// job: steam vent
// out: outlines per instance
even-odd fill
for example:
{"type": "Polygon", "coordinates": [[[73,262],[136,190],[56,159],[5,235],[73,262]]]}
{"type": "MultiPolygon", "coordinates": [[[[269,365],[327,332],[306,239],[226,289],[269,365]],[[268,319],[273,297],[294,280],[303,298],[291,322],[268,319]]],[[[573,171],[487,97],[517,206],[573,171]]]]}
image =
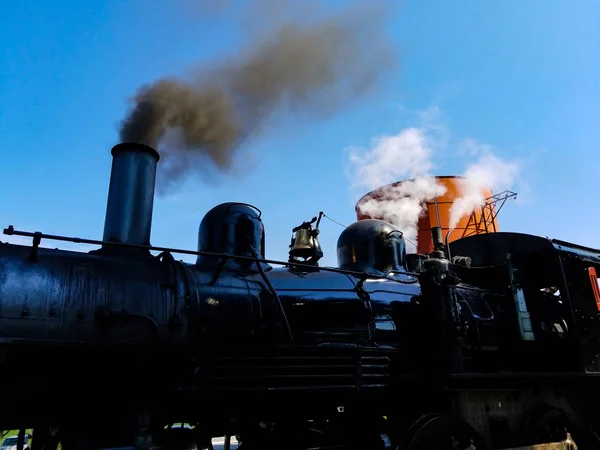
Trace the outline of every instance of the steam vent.
{"type": "MultiPolygon", "coordinates": [[[[446,193],[437,197],[436,199],[432,198],[424,202],[424,210],[418,221],[417,243],[418,253],[430,254],[433,250],[433,245],[431,237],[431,228],[438,225],[438,216],[436,212],[436,200],[439,213],[439,223],[442,229],[442,235],[445,243],[447,234],[450,230],[450,210],[454,201],[461,196],[460,181],[463,177],[453,176],[435,176],[436,182],[446,187],[446,193]]],[[[499,231],[496,216],[495,203],[489,202],[482,207],[477,208],[470,214],[462,217],[448,237],[448,243],[472,235],[499,231]]],[[[372,219],[387,220],[383,217],[373,217],[360,212],[360,206],[367,201],[384,197],[386,191],[397,188],[411,179],[390,184],[376,189],[363,196],[357,203],[355,208],[357,215],[357,220],[372,219]]],[[[493,194],[491,189],[485,188],[482,192],[484,198],[489,199],[493,194]]]]}

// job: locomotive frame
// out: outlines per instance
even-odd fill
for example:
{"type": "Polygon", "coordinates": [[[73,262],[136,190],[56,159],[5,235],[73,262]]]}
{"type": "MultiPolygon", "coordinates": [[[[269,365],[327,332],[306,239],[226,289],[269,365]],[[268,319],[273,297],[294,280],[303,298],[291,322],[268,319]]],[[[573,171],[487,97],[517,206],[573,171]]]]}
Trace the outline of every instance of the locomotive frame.
{"type": "Polygon", "coordinates": [[[7,391],[5,402],[13,408],[0,413],[2,428],[34,428],[33,447],[53,450],[60,440],[63,449],[134,448],[211,448],[210,437],[238,435],[243,449],[387,449],[412,450],[429,448],[496,449],[568,440],[569,433],[580,448],[599,448],[600,415],[595,411],[598,400],[600,292],[596,274],[600,269],[600,251],[565,242],[517,233],[494,233],[472,236],[443,245],[439,228],[431,230],[435,250],[418,268],[409,271],[402,233],[383,221],[363,220],[346,227],[338,241],[338,267],[319,267],[318,260],[322,254],[313,220],[295,228],[288,262],[264,258],[265,235],[259,210],[250,205],[229,202],[211,209],[200,225],[198,251],[151,246],[149,242],[157,151],[138,144],[121,144],[114,148],[104,240],[81,239],[5,228],[4,234],[31,237],[32,246],[0,244],[0,380],[7,391]],[[86,253],[40,248],[41,239],[99,245],[102,249],[86,253]],[[177,253],[198,256],[195,265],[174,260],[177,253]],[[194,423],[193,430],[164,427],[175,422],[194,423]]]}

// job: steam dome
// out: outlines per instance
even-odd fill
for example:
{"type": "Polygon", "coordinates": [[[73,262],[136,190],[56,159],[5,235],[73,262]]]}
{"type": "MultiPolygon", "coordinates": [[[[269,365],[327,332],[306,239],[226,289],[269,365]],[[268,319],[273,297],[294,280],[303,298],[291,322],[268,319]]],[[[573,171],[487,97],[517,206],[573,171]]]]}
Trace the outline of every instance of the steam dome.
{"type": "Polygon", "coordinates": [[[392,271],[405,271],[405,261],[406,253],[405,242],[401,232],[384,220],[368,219],[356,222],[347,227],[340,235],[337,244],[338,267],[348,270],[365,271],[379,275],[392,271]]]}
{"type": "MultiPolygon", "coordinates": [[[[244,203],[228,202],[216,206],[206,213],[200,225],[198,235],[198,252],[225,253],[231,256],[256,257],[265,258],[265,234],[260,212],[257,208],[244,203]]],[[[253,262],[230,258],[225,264],[224,268],[236,269],[249,267],[253,262]]],[[[218,264],[220,258],[212,256],[198,255],[196,265],[213,265],[218,264]]]]}

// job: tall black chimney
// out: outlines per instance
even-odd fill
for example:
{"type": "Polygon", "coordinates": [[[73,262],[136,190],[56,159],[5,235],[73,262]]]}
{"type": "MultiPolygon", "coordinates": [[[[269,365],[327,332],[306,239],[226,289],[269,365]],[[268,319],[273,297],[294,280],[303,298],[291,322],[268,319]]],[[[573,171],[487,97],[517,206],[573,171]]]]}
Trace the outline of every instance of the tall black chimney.
{"type": "Polygon", "coordinates": [[[150,242],[151,228],[157,164],[160,158],[156,150],[148,146],[137,143],[122,143],[113,147],[111,153],[113,157],[110,180],[105,221],[103,240],[118,243],[149,246],[150,242]]]}

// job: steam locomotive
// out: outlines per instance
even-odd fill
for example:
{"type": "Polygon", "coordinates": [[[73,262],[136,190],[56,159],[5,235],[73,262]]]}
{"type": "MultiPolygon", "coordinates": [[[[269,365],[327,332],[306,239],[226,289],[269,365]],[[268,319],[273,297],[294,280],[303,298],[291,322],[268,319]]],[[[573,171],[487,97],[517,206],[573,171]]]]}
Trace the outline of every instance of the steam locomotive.
{"type": "Polygon", "coordinates": [[[212,448],[212,436],[237,437],[241,449],[495,449],[574,440],[579,448],[600,448],[598,411],[600,363],[600,292],[596,274],[600,267],[600,251],[565,242],[519,233],[488,233],[443,244],[439,227],[431,229],[435,251],[421,259],[407,254],[403,233],[382,220],[360,220],[345,228],[337,243],[338,268],[318,266],[323,253],[318,240],[319,217],[294,228],[288,262],[265,259],[265,233],[259,209],[245,203],[223,203],[210,210],[200,223],[197,251],[150,246],[150,235],[158,152],[138,143],[121,143],[114,148],[103,240],[80,239],[5,228],[4,234],[31,237],[31,246],[0,243],[0,378],[3,388],[2,429],[21,429],[20,447],[26,428],[33,428],[32,449],[164,448],[212,448]],[[101,246],[86,253],[40,247],[41,241],[68,241],[101,246]],[[176,260],[176,254],[196,255],[194,265],[176,260]]]}

